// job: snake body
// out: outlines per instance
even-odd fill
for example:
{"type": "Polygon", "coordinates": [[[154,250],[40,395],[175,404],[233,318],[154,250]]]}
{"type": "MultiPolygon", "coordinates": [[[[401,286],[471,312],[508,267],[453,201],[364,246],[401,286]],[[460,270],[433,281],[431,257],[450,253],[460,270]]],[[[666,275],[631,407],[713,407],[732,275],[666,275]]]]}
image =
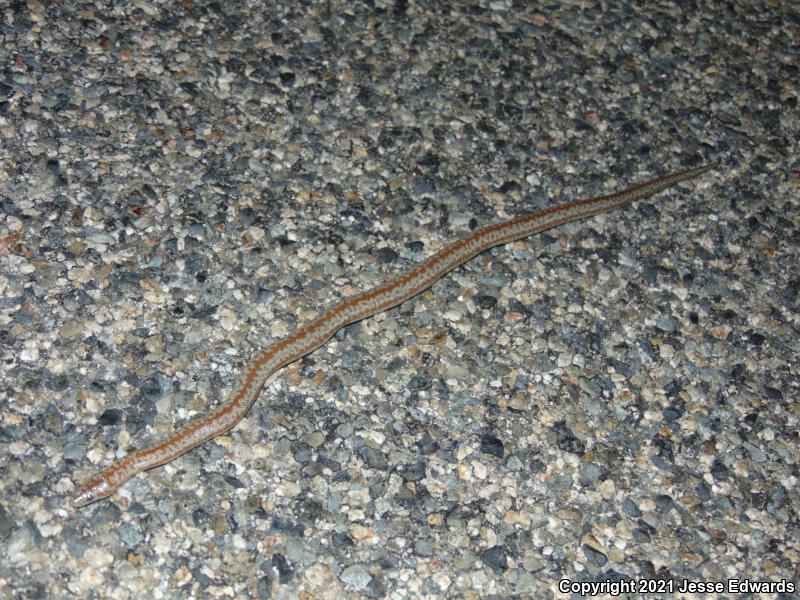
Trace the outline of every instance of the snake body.
{"type": "Polygon", "coordinates": [[[488,249],[515,241],[563,224],[617,209],[706,172],[714,165],[704,165],[648,181],[614,194],[583,199],[522,216],[503,222],[486,226],[447,246],[406,272],[388,282],[344,300],[325,311],[322,315],[266,349],[257,353],[231,394],[221,406],[192,420],[164,439],[119,459],[79,488],[72,498],[73,507],[81,507],[111,495],[130,478],[139,473],[170,462],[195,447],[231,429],[249,412],[266,380],[276,371],[321,347],[342,327],[380,313],[405,302],[430,287],[446,274],[488,249]]]}

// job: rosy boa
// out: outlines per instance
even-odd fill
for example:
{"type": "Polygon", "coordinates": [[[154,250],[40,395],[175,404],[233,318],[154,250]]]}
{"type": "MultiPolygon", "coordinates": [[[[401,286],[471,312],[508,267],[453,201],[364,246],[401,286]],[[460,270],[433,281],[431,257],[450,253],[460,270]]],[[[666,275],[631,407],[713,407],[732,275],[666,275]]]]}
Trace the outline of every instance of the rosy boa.
{"type": "Polygon", "coordinates": [[[442,249],[407,272],[382,285],[343,300],[291,335],[258,352],[229,397],[221,406],[192,420],[164,439],[121,458],[84,484],[72,497],[72,506],[81,507],[111,495],[130,478],[141,472],[170,462],[193,448],[231,429],[249,412],[266,380],[276,371],[321,347],[342,327],[380,313],[405,302],[430,287],[445,275],[489,248],[506,244],[563,224],[617,209],[706,172],[714,166],[709,164],[658,178],[610,195],[582,199],[481,228],[442,249]]]}

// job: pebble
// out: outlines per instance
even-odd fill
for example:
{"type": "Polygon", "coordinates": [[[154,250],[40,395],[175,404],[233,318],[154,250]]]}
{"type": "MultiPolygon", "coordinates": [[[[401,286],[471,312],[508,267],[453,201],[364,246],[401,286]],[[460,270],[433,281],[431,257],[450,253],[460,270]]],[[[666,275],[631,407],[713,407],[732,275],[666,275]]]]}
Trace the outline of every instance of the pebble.
{"type": "Polygon", "coordinates": [[[340,575],[340,579],[346,584],[356,591],[362,591],[368,586],[372,578],[368,570],[361,565],[352,565],[345,568],[340,575]]]}

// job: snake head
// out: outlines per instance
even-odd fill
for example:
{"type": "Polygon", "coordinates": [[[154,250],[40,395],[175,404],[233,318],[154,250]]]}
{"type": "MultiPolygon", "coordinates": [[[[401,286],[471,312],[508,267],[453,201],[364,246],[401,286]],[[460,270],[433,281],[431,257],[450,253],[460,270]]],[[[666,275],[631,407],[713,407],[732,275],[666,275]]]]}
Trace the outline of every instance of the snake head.
{"type": "Polygon", "coordinates": [[[103,473],[90,480],[85,484],[73,495],[71,503],[73,507],[78,508],[83,507],[94,502],[112,495],[116,489],[109,481],[108,477],[103,473]]]}

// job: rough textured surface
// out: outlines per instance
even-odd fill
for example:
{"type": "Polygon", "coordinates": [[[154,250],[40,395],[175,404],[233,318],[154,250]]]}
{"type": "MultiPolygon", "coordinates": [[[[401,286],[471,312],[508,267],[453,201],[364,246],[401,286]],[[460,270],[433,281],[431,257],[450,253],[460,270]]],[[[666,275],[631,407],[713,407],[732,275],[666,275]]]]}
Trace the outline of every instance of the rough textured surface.
{"type": "Polygon", "coordinates": [[[790,3],[703,3],[690,10],[668,1],[646,11],[617,4],[599,12],[593,2],[549,3],[535,10],[524,2],[208,3],[7,3],[2,10],[0,105],[0,400],[0,598],[379,597],[552,598],[561,580],[798,581],[798,526],[798,226],[798,113],[800,16],[790,3]],[[280,372],[249,416],[229,434],[131,482],[112,499],[75,512],[68,496],[94,470],[224,397],[248,356],[338,298],[373,285],[476,226],[679,169],[700,160],[721,160],[719,170],[639,205],[486,253],[410,303],[340,332],[325,348],[280,372]]]}

